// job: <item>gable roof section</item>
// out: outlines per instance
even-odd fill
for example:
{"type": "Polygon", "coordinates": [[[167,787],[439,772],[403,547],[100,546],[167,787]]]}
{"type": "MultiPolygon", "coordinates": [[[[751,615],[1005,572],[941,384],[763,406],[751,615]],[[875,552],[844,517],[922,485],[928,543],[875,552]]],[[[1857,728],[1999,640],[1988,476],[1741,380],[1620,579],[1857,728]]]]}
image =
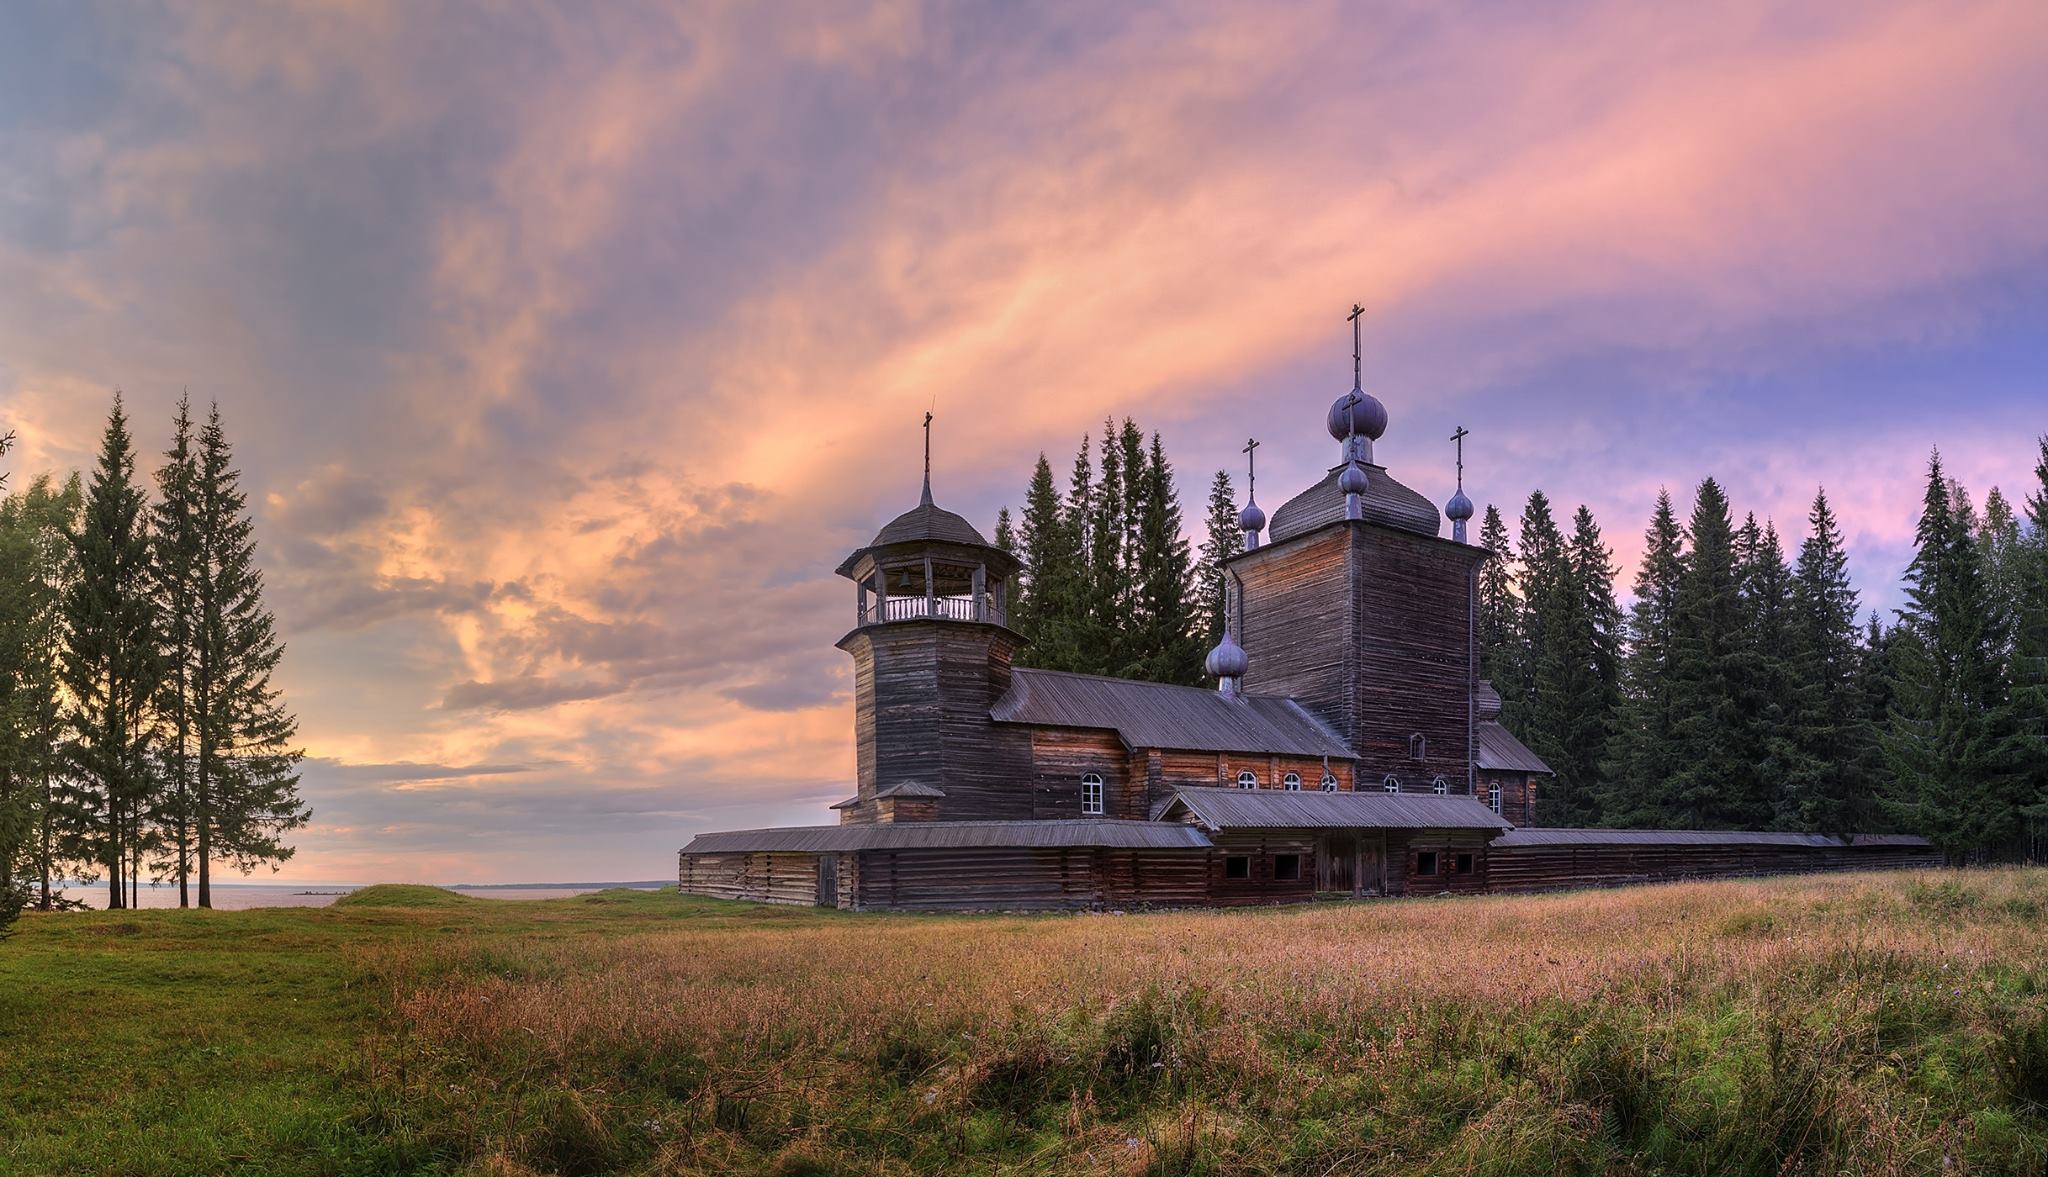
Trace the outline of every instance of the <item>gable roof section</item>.
{"type": "Polygon", "coordinates": [[[1497,832],[1514,828],[1484,805],[1469,797],[1358,792],[1301,792],[1215,788],[1181,789],[1160,807],[1155,820],[1187,819],[1213,831],[1234,829],[1477,829],[1497,832]]]}
{"type": "MultiPolygon", "coordinates": [[[[1360,498],[1362,519],[1412,533],[1436,537],[1439,533],[1442,518],[1435,506],[1417,492],[1394,479],[1380,465],[1362,464],[1368,475],[1368,490],[1360,498]]],[[[1343,466],[1332,467],[1323,479],[1291,499],[1273,513],[1269,533],[1272,542],[1279,542],[1346,518],[1346,497],[1337,485],[1343,466]]]]}
{"type": "Polygon", "coordinates": [[[957,822],[917,822],[896,824],[789,827],[698,834],[681,853],[692,854],[771,852],[829,853],[855,851],[966,848],[1037,848],[1206,849],[1212,844],[1200,829],[1185,825],[1110,819],[1080,820],[957,822]]]}
{"type": "Polygon", "coordinates": [[[1220,752],[1248,752],[1350,759],[1353,754],[1340,737],[1294,700],[1275,696],[1242,696],[1233,700],[1214,690],[1026,668],[1015,669],[1010,687],[989,712],[998,723],[1115,730],[1127,747],[1220,752]]]}
{"type": "Polygon", "coordinates": [[[1555,775],[1545,762],[1497,722],[1483,721],[1475,726],[1476,745],[1476,767],[1482,771],[1516,772],[1555,775]]]}

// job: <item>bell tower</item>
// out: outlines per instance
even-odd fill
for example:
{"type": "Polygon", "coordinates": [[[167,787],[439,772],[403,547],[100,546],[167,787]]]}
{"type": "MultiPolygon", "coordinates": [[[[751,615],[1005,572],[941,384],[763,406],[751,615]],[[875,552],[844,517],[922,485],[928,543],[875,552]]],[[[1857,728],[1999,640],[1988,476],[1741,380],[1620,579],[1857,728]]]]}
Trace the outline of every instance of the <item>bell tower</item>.
{"type": "Polygon", "coordinates": [[[1017,748],[1015,735],[996,731],[988,711],[1010,686],[1013,655],[1025,642],[1007,626],[1009,581],[1020,566],[1014,557],[991,544],[963,517],[935,506],[931,493],[929,446],[931,415],[927,413],[925,475],[921,502],[883,527],[871,542],[849,555],[835,571],[856,584],[856,626],[837,643],[855,662],[856,796],[838,805],[842,823],[1030,818],[1032,797],[1014,786],[1028,774],[1028,747],[1017,748]]]}

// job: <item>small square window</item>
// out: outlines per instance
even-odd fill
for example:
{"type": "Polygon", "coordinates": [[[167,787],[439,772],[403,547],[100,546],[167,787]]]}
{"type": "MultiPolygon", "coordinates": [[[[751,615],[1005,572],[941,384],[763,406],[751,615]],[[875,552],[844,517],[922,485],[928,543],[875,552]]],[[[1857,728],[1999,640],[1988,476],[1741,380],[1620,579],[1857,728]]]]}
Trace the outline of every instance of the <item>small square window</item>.
{"type": "Polygon", "coordinates": [[[1250,857],[1241,855],[1232,855],[1225,858],[1224,878],[1229,879],[1250,879],[1250,857]]]}
{"type": "Polygon", "coordinates": [[[1277,881],[1298,881],[1301,876],[1300,856],[1296,854],[1280,854],[1273,858],[1273,878],[1277,881]]]}
{"type": "Polygon", "coordinates": [[[1454,858],[1454,873],[1460,875],[1471,875],[1474,871],[1474,855],[1470,853],[1457,853],[1454,858]]]}
{"type": "Polygon", "coordinates": [[[1416,861],[1416,875],[1421,876],[1434,876],[1438,874],[1438,851],[1418,851],[1416,861]]]}

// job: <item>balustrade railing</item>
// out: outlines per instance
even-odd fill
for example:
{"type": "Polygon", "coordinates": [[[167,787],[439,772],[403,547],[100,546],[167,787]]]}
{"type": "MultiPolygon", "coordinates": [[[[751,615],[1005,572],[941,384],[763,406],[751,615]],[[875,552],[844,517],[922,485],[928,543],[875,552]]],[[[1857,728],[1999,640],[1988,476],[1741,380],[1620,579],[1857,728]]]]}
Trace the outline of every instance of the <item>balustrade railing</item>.
{"type": "Polygon", "coordinates": [[[993,601],[985,598],[978,603],[973,596],[947,596],[943,597],[892,597],[861,609],[858,623],[865,624],[875,621],[887,622],[930,619],[1003,623],[1002,614],[993,601]]]}

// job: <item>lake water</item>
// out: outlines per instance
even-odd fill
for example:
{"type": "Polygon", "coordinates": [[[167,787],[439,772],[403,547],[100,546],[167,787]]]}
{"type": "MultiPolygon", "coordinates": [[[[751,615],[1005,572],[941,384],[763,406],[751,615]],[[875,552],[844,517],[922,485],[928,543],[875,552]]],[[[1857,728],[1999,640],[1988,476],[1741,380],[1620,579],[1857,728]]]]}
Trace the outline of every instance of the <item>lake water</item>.
{"type": "MultiPolygon", "coordinates": [[[[325,907],[357,887],[308,884],[214,884],[212,895],[214,909],[227,910],[279,907],[325,907]]],[[[593,892],[611,887],[627,887],[638,890],[658,890],[675,884],[658,882],[631,882],[527,886],[484,886],[451,888],[461,894],[485,898],[518,900],[558,898],[593,892]]],[[[140,908],[177,908],[179,895],[175,885],[140,888],[139,904],[140,908]]],[[[68,898],[81,899],[96,909],[106,906],[106,887],[72,885],[64,891],[68,898]]]]}

